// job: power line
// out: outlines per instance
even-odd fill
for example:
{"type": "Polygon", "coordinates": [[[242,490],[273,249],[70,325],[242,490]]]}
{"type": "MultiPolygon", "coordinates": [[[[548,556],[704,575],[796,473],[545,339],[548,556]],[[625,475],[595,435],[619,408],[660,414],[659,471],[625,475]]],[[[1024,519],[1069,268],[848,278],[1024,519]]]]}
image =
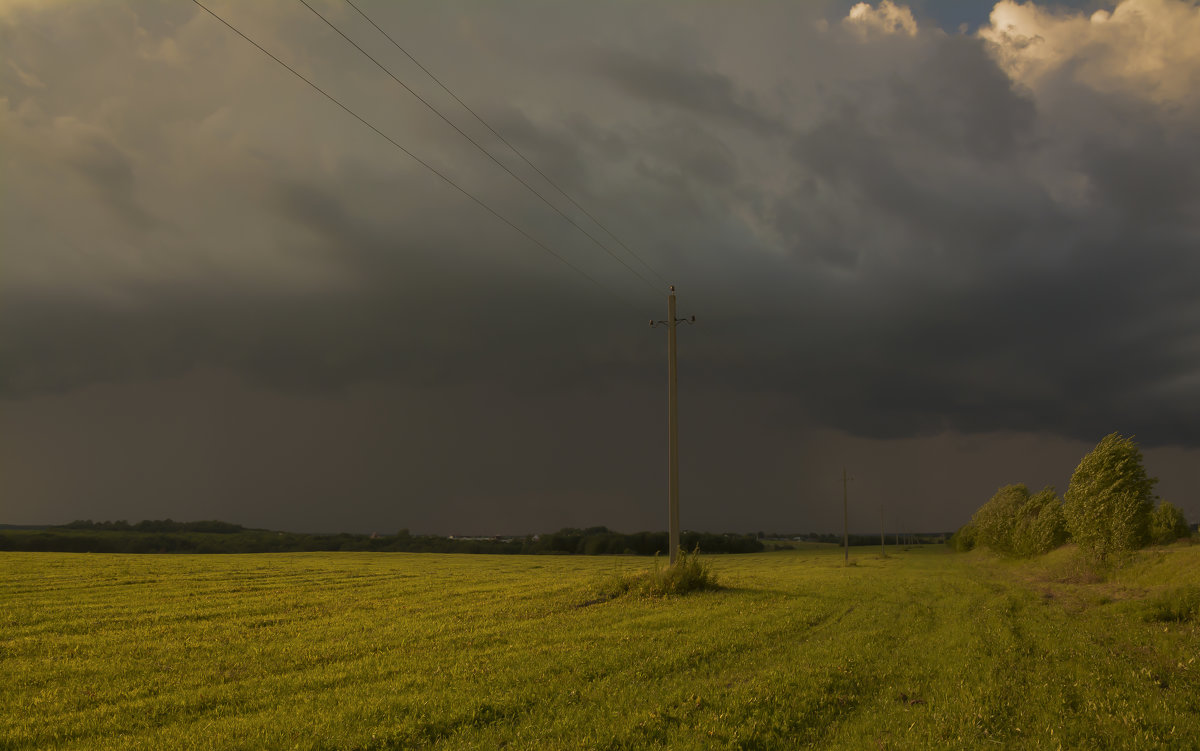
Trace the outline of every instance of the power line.
{"type": "Polygon", "coordinates": [[[606,292],[627,303],[631,302],[607,287],[498,212],[482,200],[459,185],[448,176],[413,153],[292,67],[238,29],[198,0],[191,1],[232,31],[332,102],[408,156],[543,250],[606,292]]]}
{"type": "Polygon", "coordinates": [[[494,156],[485,148],[448,118],[434,106],[405,83],[328,19],[304,0],[298,1],[378,67],[387,75],[461,135],[487,157],[589,239],[606,253],[654,290],[658,289],[653,283],[609,249],[595,237],[494,156]]]}
{"type": "Polygon", "coordinates": [[[351,0],[346,0],[347,3],[401,52],[416,65],[491,133],[521,159],[550,185],[605,232],[644,267],[664,284],[669,282],[643,259],[603,223],[577,201],[539,168],[473,109],[460,98],[445,84],[374,21],[351,0]]]}

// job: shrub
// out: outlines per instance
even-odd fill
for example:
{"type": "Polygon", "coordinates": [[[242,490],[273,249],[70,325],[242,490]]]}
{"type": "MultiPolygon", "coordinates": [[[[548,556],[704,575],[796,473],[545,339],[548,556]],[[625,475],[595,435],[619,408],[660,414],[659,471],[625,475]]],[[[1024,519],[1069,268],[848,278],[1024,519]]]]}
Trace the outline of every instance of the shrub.
{"type": "Polygon", "coordinates": [[[977,541],[977,530],[972,522],[968,522],[961,527],[955,532],[947,542],[952,549],[958,552],[968,552],[976,547],[977,541]]]}
{"type": "Polygon", "coordinates": [[[1158,544],[1168,544],[1179,539],[1189,538],[1191,534],[1191,529],[1182,511],[1167,501],[1163,501],[1151,512],[1149,524],[1151,542],[1158,544]]]}
{"type": "Polygon", "coordinates": [[[1133,440],[1114,433],[1103,438],[1097,446],[1083,458],[1073,474],[1065,498],[1064,510],[1070,535],[1085,555],[1095,564],[1104,565],[1114,558],[1126,556],[1148,542],[1151,505],[1151,490],[1158,479],[1148,477],[1142,463],[1142,455],[1133,440]]]}

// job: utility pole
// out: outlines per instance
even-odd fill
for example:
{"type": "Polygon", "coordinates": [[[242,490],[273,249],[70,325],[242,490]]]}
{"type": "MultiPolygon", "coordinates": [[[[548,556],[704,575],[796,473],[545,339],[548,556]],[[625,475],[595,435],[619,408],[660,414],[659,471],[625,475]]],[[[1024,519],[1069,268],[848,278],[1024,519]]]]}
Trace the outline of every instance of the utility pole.
{"type": "Polygon", "coordinates": [[[880,500],[880,510],[881,532],[881,557],[886,558],[886,547],[884,529],[884,515],[883,502],[880,500]]]}
{"type": "Polygon", "coordinates": [[[844,555],[845,553],[844,565],[847,566],[849,561],[848,554],[848,498],[847,487],[848,479],[846,468],[843,466],[843,499],[844,521],[844,555]]]}
{"type": "Polygon", "coordinates": [[[676,318],[676,298],[674,285],[670,285],[668,299],[668,318],[664,321],[650,321],[651,328],[659,324],[666,325],[668,330],[668,402],[669,466],[668,470],[669,488],[669,564],[674,565],[678,559],[680,535],[679,512],[678,467],[677,382],[676,333],[677,323],[693,324],[696,320],[694,315],[687,319],[676,318]]]}

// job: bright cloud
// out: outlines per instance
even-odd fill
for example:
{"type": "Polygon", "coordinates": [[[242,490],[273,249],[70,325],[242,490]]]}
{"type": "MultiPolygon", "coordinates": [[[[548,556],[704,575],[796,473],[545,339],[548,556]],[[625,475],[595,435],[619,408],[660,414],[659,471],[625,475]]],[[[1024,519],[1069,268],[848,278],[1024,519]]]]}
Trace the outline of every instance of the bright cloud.
{"type": "Polygon", "coordinates": [[[1003,0],[995,5],[988,24],[978,34],[991,43],[996,58],[1013,79],[1033,89],[1055,76],[1066,76],[1093,89],[1137,94],[1155,101],[1180,101],[1192,95],[1200,68],[1200,5],[1168,0],[1123,0],[1112,12],[1098,11],[1089,16],[1082,14],[1065,14],[1034,5],[1003,0]]]}
{"type": "Polygon", "coordinates": [[[915,37],[918,30],[917,24],[909,7],[895,4],[889,0],[883,0],[876,8],[865,2],[861,2],[852,7],[845,21],[847,25],[864,35],[872,33],[893,34],[900,33],[915,37]]]}

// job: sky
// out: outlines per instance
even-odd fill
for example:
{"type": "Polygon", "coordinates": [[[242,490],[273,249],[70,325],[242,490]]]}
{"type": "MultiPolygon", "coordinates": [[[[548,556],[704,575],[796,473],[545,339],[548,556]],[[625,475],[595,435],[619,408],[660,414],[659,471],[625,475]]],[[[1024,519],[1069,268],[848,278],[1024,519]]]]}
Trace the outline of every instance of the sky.
{"type": "Polygon", "coordinates": [[[337,0],[205,1],[213,11],[345,106],[332,102],[191,1],[0,0],[0,523],[35,524],[87,519],[212,519],[293,531],[513,534],[601,524],[624,532],[667,527],[666,332],[647,323],[666,318],[667,284],[676,285],[680,315],[698,318],[678,331],[681,525],[687,530],[800,532],[840,530],[843,468],[848,468],[851,530],[953,531],[1005,483],[1065,489],[1078,460],[1108,432],[1135,436],[1160,495],[1200,521],[1200,5],[1190,0],[1061,3],[889,2],[393,3],[337,0]],[[380,28],[488,123],[480,123],[380,32],[380,28]],[[394,79],[441,111],[458,132],[394,79]]]}

